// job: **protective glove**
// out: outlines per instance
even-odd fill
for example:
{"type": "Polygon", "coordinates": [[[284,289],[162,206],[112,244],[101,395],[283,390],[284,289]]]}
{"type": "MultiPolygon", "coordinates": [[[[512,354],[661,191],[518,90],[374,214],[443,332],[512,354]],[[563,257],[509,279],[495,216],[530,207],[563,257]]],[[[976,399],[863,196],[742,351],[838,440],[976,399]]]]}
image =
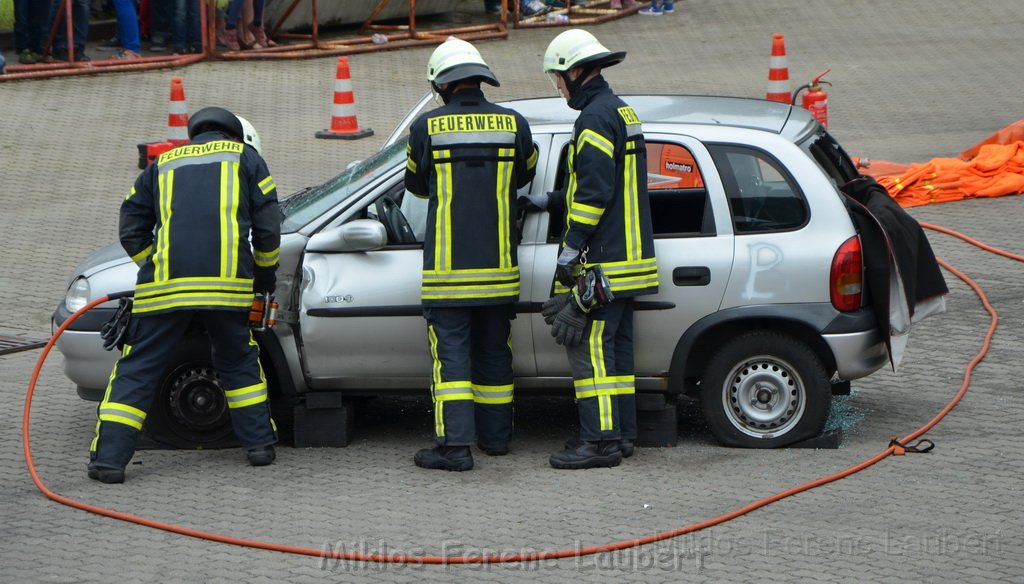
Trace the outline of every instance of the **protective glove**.
{"type": "Polygon", "coordinates": [[[270,269],[261,269],[257,268],[254,275],[253,290],[255,294],[270,293],[274,293],[276,286],[276,274],[274,270],[270,269]]]}
{"type": "Polygon", "coordinates": [[[568,302],[563,307],[555,316],[553,320],[551,333],[557,343],[564,346],[569,347],[577,345],[581,342],[587,323],[586,316],[577,309],[574,303],[568,302]]]}
{"type": "Polygon", "coordinates": [[[553,324],[555,317],[568,302],[572,293],[568,292],[567,293],[555,295],[546,301],[542,306],[542,314],[547,325],[552,325],[553,324]]]}
{"type": "Polygon", "coordinates": [[[556,279],[563,285],[570,288],[576,284],[576,274],[573,273],[578,269],[578,263],[580,256],[580,252],[572,247],[565,246],[558,257],[555,272],[556,279]]]}
{"type": "Polygon", "coordinates": [[[517,203],[519,207],[531,207],[539,210],[543,210],[547,208],[549,201],[549,195],[545,193],[539,194],[528,194],[517,197],[517,203]]]}

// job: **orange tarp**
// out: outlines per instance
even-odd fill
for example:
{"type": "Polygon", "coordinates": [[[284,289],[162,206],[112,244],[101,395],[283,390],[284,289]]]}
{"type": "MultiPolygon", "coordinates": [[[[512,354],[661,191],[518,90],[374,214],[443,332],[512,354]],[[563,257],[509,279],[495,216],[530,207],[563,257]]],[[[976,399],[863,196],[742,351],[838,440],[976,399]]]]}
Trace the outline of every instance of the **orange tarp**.
{"type": "Polygon", "coordinates": [[[906,207],[978,197],[992,197],[1024,193],[1024,119],[1004,128],[961,153],[960,158],[936,158],[925,163],[903,164],[874,160],[862,173],[874,176],[902,207],[906,207]]]}

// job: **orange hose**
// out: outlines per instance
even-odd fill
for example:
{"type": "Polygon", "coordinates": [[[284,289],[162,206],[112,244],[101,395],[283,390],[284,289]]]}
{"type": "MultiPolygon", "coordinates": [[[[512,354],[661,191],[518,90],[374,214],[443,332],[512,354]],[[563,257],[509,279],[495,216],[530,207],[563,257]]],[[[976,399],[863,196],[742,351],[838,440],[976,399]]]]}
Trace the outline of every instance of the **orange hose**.
{"type": "MultiPolygon", "coordinates": [[[[43,348],[33,372],[27,392],[23,417],[22,437],[27,467],[34,483],[45,496],[61,504],[100,515],[191,537],[241,546],[293,554],[352,561],[410,564],[494,564],[572,558],[625,549],[673,538],[721,524],[783,499],[847,477],[871,466],[894,453],[897,447],[891,444],[887,449],[847,469],[803,484],[750,503],[743,507],[704,521],[643,537],[585,548],[490,556],[475,555],[471,556],[389,555],[325,550],[253,540],[183,527],[96,506],[59,495],[46,487],[37,474],[32,456],[29,435],[31,405],[38,377],[46,357],[61,333],[84,312],[110,299],[105,296],[89,303],[61,325],[43,348]]],[[[998,315],[980,286],[967,276],[942,260],[938,263],[969,285],[982,302],[991,319],[981,349],[966,367],[961,387],[948,404],[931,420],[902,439],[901,444],[916,439],[933,427],[959,403],[969,387],[972,371],[987,353],[998,323],[998,315]]],[[[986,250],[1023,262],[1024,257],[997,249],[948,229],[922,223],[924,227],[954,236],[986,250]]]]}

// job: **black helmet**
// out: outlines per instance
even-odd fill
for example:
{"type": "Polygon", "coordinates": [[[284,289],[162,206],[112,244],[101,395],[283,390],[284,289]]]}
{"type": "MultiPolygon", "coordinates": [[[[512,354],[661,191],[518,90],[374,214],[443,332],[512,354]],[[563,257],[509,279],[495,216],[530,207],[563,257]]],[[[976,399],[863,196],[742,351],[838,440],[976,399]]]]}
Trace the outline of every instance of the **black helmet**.
{"type": "Polygon", "coordinates": [[[207,107],[200,110],[194,115],[190,117],[188,125],[188,135],[190,139],[205,131],[219,130],[239,139],[243,137],[244,133],[242,125],[237,116],[224,108],[216,107],[207,107]]]}

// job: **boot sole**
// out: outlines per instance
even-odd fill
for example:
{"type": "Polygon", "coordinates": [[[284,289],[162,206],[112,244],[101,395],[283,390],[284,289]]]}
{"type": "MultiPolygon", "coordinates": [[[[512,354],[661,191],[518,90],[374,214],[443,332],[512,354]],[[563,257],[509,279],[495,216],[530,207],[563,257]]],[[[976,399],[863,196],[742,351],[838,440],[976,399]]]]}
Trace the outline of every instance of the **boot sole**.
{"type": "Polygon", "coordinates": [[[124,471],[120,471],[113,469],[88,469],[88,478],[107,484],[117,484],[124,483],[125,479],[125,475],[124,471]]]}
{"type": "Polygon", "coordinates": [[[442,463],[434,464],[423,463],[419,461],[414,460],[415,465],[421,468],[436,470],[444,470],[454,472],[459,472],[471,470],[473,467],[473,462],[465,463],[451,464],[451,465],[442,463]]]}
{"type": "Polygon", "coordinates": [[[552,466],[558,469],[581,469],[611,467],[618,466],[622,461],[622,456],[620,452],[612,455],[597,456],[578,461],[568,462],[551,459],[549,461],[552,466]]]}

